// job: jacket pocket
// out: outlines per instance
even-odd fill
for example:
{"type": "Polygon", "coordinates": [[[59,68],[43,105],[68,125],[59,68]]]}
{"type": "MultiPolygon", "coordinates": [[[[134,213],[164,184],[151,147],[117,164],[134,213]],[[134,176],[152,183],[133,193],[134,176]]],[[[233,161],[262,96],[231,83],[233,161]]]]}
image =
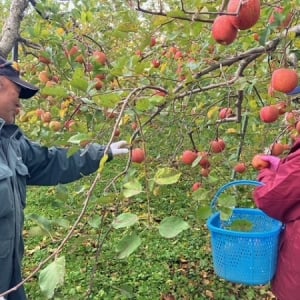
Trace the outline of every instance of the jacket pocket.
{"type": "Polygon", "coordinates": [[[8,257],[8,256],[12,251],[12,240],[10,239],[6,240],[0,240],[0,259],[3,259],[8,257]]]}
{"type": "Polygon", "coordinates": [[[26,187],[27,177],[29,173],[28,170],[27,166],[24,164],[22,160],[18,160],[16,164],[17,183],[19,193],[23,209],[26,205],[26,187]]]}
{"type": "Polygon", "coordinates": [[[1,218],[13,212],[13,194],[11,184],[11,178],[13,174],[10,168],[4,165],[0,165],[0,196],[1,194],[0,201],[0,218],[1,218]]]}

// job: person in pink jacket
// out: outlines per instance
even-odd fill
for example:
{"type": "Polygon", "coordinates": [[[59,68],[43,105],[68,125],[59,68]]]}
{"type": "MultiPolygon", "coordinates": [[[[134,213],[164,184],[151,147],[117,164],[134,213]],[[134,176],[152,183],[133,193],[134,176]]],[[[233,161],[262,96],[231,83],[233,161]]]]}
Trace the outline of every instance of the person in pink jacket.
{"type": "Polygon", "coordinates": [[[281,238],[279,248],[277,270],[275,275],[271,283],[272,291],[278,300],[295,300],[300,299],[300,138],[293,145],[289,153],[285,158],[281,159],[277,157],[269,155],[263,156],[264,160],[270,163],[269,168],[263,169],[258,173],[258,180],[264,183],[264,185],[254,190],[254,200],[258,208],[262,210],[271,217],[281,221],[285,226],[281,238]]]}

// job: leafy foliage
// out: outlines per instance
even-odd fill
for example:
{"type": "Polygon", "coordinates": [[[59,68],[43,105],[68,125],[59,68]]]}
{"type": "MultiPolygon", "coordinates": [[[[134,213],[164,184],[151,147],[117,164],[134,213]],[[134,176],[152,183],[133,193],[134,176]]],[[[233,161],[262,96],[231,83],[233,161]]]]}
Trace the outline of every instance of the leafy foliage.
{"type": "MultiPolygon", "coordinates": [[[[69,147],[69,155],[93,142],[107,143],[119,139],[127,140],[132,148],[143,146],[146,151],[146,161],[141,164],[115,160],[108,165],[106,158],[101,161],[97,175],[98,185],[92,185],[90,177],[68,187],[60,186],[46,191],[43,200],[33,193],[29,196],[48,207],[55,206],[64,216],[50,215],[51,221],[35,212],[27,215],[28,234],[38,239],[38,249],[46,247],[37,234],[50,234],[52,243],[63,239],[65,228],[76,220],[76,212],[90,228],[84,235],[77,227],[73,235],[86,240],[69,245],[70,252],[76,252],[77,246],[89,254],[84,257],[89,265],[80,267],[94,269],[95,261],[88,256],[96,257],[96,261],[112,260],[112,254],[107,249],[116,249],[117,256],[127,262],[112,261],[119,268],[124,267],[124,281],[113,274],[120,274],[111,266],[106,264],[107,271],[99,270],[95,281],[104,286],[98,293],[90,286],[69,288],[67,296],[56,288],[62,281],[61,275],[43,288],[50,298],[56,293],[73,299],[74,294],[85,294],[80,289],[90,290],[90,294],[101,299],[129,298],[136,294],[142,299],[150,290],[146,291],[126,275],[126,263],[131,264],[133,254],[143,263],[144,269],[139,275],[139,264],[133,264],[135,270],[129,269],[138,278],[148,278],[146,262],[139,250],[153,247],[150,260],[159,262],[153,265],[155,285],[163,285],[166,294],[170,291],[182,298],[186,296],[180,287],[191,283],[190,298],[209,299],[257,298],[257,291],[252,289],[239,291],[239,287],[229,287],[222,282],[211,286],[211,281],[217,282],[212,274],[206,233],[201,236],[203,244],[197,245],[198,231],[207,232],[203,222],[211,213],[210,202],[216,190],[228,181],[241,178],[254,179],[257,173],[251,166],[251,159],[255,153],[270,152],[274,141],[290,144],[298,134],[292,124],[287,124],[285,115],[272,124],[262,123],[258,115],[261,107],[285,102],[287,112],[298,110],[298,100],[283,93],[269,94],[268,88],[273,70],[283,66],[297,67],[300,55],[296,24],[300,18],[298,1],[280,1],[288,13],[293,9],[294,16],[288,29],[277,27],[286,15],[276,15],[274,23],[270,24],[269,19],[275,6],[274,1],[263,1],[259,22],[249,30],[239,32],[237,41],[226,47],[216,43],[211,36],[211,26],[224,1],[118,1],[61,1],[39,1],[27,11],[21,25],[18,63],[24,78],[40,87],[40,93],[30,101],[24,101],[24,109],[19,116],[18,123],[29,137],[47,146],[69,147]],[[180,154],[186,149],[197,151],[200,155],[192,165],[183,165],[180,154]],[[221,153],[213,153],[210,142],[220,138],[224,140],[226,147],[221,153]],[[57,130],[41,117],[46,112],[51,113],[51,119],[62,124],[57,130]],[[198,271],[208,286],[207,290],[196,292],[200,284],[195,275],[198,271]],[[87,208],[93,207],[93,213],[73,209],[73,204],[88,203],[87,208]],[[223,107],[231,108],[234,115],[221,120],[219,113],[223,107]],[[233,167],[239,162],[244,162],[248,168],[242,174],[235,172],[233,167]],[[180,251],[168,255],[169,242],[180,244],[180,251]],[[181,250],[190,266],[184,276],[177,275],[184,271],[181,250]],[[193,193],[191,187],[196,180],[203,185],[193,193]],[[205,153],[210,164],[200,166],[205,153]],[[105,61],[100,61],[96,52],[105,54],[105,61]],[[90,193],[90,186],[96,186],[94,193],[90,193]],[[170,278],[163,277],[167,269],[170,278]],[[107,275],[112,270],[112,279],[107,275]],[[112,285],[114,292],[107,288],[112,285]],[[114,163],[118,169],[113,171],[114,163]]],[[[227,219],[233,206],[253,207],[250,192],[242,188],[220,201],[222,217],[227,219]]],[[[71,280],[81,280],[82,272],[69,269],[71,280]]],[[[0,6],[5,17],[10,12],[6,2],[0,6]]],[[[43,276],[53,276],[54,265],[44,271],[43,276]]],[[[37,262],[42,258],[34,251],[37,262]]]]}

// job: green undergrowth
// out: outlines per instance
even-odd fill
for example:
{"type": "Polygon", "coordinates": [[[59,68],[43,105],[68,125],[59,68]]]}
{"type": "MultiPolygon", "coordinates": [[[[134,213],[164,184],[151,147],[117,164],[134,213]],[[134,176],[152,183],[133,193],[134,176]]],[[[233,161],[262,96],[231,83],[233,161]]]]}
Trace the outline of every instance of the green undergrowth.
{"type": "MultiPolygon", "coordinates": [[[[187,192],[189,183],[182,181],[178,184],[161,190],[159,195],[151,197],[150,202],[145,195],[129,200],[107,198],[103,197],[103,191],[105,180],[112,174],[104,174],[102,181],[97,185],[84,216],[68,242],[59,255],[66,257],[66,272],[63,285],[56,290],[54,299],[76,300],[83,299],[209,299],[229,300],[234,299],[271,299],[268,286],[262,287],[248,287],[227,282],[215,276],[213,270],[210,245],[210,237],[204,221],[199,221],[195,216],[195,204],[187,192]],[[183,217],[189,224],[190,228],[184,231],[175,238],[167,239],[159,235],[158,226],[164,216],[175,215],[183,217]],[[126,231],[137,232],[143,241],[140,247],[128,257],[123,259],[118,259],[117,246],[126,231]],[[114,218],[122,212],[133,212],[139,216],[139,223],[128,229],[111,229],[110,225],[114,218]],[[101,216],[101,226],[95,226],[95,222],[99,222],[101,216]]],[[[56,249],[80,213],[85,197],[86,191],[95,177],[91,176],[75,183],[60,187],[33,187],[28,189],[28,204],[26,210],[26,224],[25,228],[26,250],[24,265],[24,277],[28,276],[39,264],[56,249]]],[[[25,286],[30,300],[41,300],[46,299],[38,286],[38,273],[25,286]]],[[[113,173],[124,164],[122,160],[113,163],[108,173],[113,173]]]]}
{"type": "MultiPolygon", "coordinates": [[[[191,147],[185,127],[180,124],[168,127],[163,123],[169,121],[163,118],[145,129],[144,134],[147,151],[146,163],[131,165],[125,177],[121,177],[112,185],[108,184],[125,169],[127,162],[125,157],[117,158],[106,164],[100,179],[96,185],[84,214],[78,225],[58,256],[65,257],[65,277],[61,286],[55,290],[54,299],[74,300],[91,299],[99,299],[112,300],[116,299],[159,300],[219,299],[224,300],[244,299],[251,300],[272,300],[269,286],[257,287],[250,287],[227,282],[215,276],[213,268],[209,234],[205,221],[199,218],[199,208],[203,205],[209,205],[214,195],[218,189],[232,179],[232,168],[236,161],[237,144],[232,136],[227,136],[228,148],[225,152],[212,156],[210,177],[200,177],[198,166],[187,166],[180,163],[180,156],[183,150],[191,147]],[[181,232],[175,238],[163,238],[159,232],[159,225],[167,216],[178,216],[188,223],[189,228],[181,232]],[[174,184],[152,186],[154,176],[158,168],[170,167],[181,174],[180,179],[174,184]],[[119,246],[124,236],[130,234],[137,234],[142,244],[126,258],[119,258],[119,246]],[[111,225],[114,219],[122,213],[132,213],[138,217],[138,222],[127,228],[114,229],[111,225]],[[133,197],[125,198],[122,192],[124,182],[138,180],[144,190],[133,197]],[[202,188],[194,194],[191,188],[195,181],[202,181],[202,188]]],[[[74,183],[55,187],[29,187],[25,226],[25,238],[26,250],[24,262],[24,277],[29,276],[41,262],[54,252],[65,237],[81,212],[89,189],[95,178],[94,174],[74,183]]],[[[39,272],[25,284],[29,300],[46,300],[39,286],[39,272]]],[[[239,205],[250,207],[254,205],[251,199],[252,188],[241,186],[233,191],[239,205]]],[[[194,138],[202,151],[211,138],[208,131],[201,134],[194,134],[194,138]]],[[[244,175],[237,174],[235,179],[253,179],[257,174],[249,168],[244,175]]],[[[129,140],[129,133],[119,138],[129,140]]],[[[52,260],[40,268],[45,268],[52,260]]],[[[141,146],[138,141],[134,146],[141,146]]]]}

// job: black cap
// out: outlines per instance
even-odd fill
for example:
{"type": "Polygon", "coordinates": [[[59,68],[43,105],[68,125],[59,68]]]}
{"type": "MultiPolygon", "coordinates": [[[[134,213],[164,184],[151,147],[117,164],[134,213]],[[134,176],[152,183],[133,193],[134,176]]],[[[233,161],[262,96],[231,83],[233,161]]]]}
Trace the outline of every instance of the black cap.
{"type": "Polygon", "coordinates": [[[0,76],[4,76],[5,77],[16,84],[21,88],[20,93],[20,98],[26,99],[30,98],[35,95],[39,88],[21,79],[20,76],[19,71],[18,71],[14,68],[13,67],[12,62],[7,61],[2,57],[0,55],[0,76]]]}

